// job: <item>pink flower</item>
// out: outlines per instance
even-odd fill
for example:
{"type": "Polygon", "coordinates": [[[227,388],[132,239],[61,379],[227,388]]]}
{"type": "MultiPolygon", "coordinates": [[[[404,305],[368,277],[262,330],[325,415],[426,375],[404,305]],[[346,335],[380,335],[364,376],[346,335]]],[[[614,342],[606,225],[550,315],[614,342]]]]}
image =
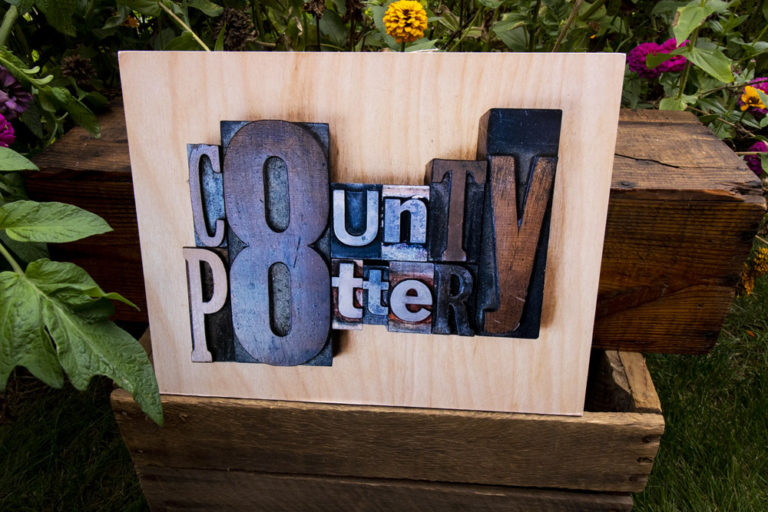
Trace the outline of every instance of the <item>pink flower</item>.
{"type": "MultiPolygon", "coordinates": [[[[744,159],[748,167],[759,177],[761,177],[767,174],[766,170],[762,166],[760,155],[744,155],[744,159]]],[[[753,152],[768,152],[768,145],[764,142],[758,141],[749,148],[748,151],[753,152]]]]}
{"type": "Polygon", "coordinates": [[[679,72],[683,70],[687,61],[685,57],[681,56],[675,56],[652,69],[648,68],[646,62],[647,55],[652,55],[668,53],[687,44],[687,40],[677,46],[675,38],[665,41],[662,45],[652,42],[642,43],[630,51],[627,56],[628,65],[630,70],[636,72],[642,77],[651,79],[656,78],[663,72],[679,72]]]}
{"type": "Polygon", "coordinates": [[[9,121],[0,113],[0,146],[5,147],[9,147],[15,140],[15,133],[13,127],[9,121]]]}

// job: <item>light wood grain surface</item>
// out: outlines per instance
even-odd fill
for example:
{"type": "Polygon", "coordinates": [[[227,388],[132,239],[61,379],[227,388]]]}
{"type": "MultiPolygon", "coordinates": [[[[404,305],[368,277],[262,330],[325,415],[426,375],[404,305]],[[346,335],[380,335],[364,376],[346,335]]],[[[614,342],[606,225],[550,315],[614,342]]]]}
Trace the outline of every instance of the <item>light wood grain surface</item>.
{"type": "Polygon", "coordinates": [[[573,414],[582,413],[618,115],[624,57],[608,54],[493,54],[195,53],[121,53],[121,71],[155,364],[162,393],[483,410],[573,414]],[[186,143],[220,144],[219,120],[281,119],[331,124],[331,181],[421,185],[429,159],[474,159],[479,118],[491,107],[558,108],[564,110],[559,163],[555,187],[541,335],[535,340],[395,334],[373,326],[343,336],[332,367],[279,367],[233,363],[193,364],[190,359],[191,343],[184,262],[180,248],[194,244],[186,164],[186,143]]]}

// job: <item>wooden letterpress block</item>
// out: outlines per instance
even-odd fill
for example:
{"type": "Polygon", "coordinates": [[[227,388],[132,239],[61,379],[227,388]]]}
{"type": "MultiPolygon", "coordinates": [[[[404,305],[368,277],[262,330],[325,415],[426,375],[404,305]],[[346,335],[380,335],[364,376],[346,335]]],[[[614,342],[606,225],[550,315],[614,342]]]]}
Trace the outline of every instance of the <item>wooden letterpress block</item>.
{"type": "Polygon", "coordinates": [[[431,333],[433,304],[434,265],[432,263],[395,261],[389,263],[390,276],[389,313],[387,327],[389,331],[421,333],[427,334],[431,333]]]}
{"type": "Polygon", "coordinates": [[[220,156],[219,146],[202,144],[187,144],[190,195],[192,207],[196,245],[200,247],[217,247],[226,245],[225,236],[226,232],[220,156]]]}
{"type": "Polygon", "coordinates": [[[364,306],[363,317],[363,324],[369,324],[385,325],[388,323],[389,301],[389,268],[385,265],[376,265],[374,266],[364,265],[363,270],[364,281],[363,282],[363,302],[364,306]]]}
{"type": "Polygon", "coordinates": [[[524,109],[492,109],[481,118],[478,143],[478,158],[488,158],[489,164],[484,206],[481,255],[479,259],[476,292],[476,329],[483,334],[524,338],[537,338],[539,331],[548,241],[552,191],[558,152],[562,112],[558,110],[524,109]]]}
{"type": "Polygon", "coordinates": [[[314,132],[302,125],[280,121],[259,121],[250,123],[230,122],[222,123],[224,198],[229,229],[230,279],[233,329],[236,341],[235,352],[238,360],[247,360],[246,353],[255,361],[276,365],[329,364],[331,315],[330,306],[330,274],[327,262],[313,244],[326,234],[329,216],[327,148],[314,132]]]}
{"type": "Polygon", "coordinates": [[[429,233],[429,260],[434,261],[459,262],[476,262],[479,254],[482,225],[482,216],[487,166],[487,161],[467,161],[434,159],[427,165],[427,178],[430,188],[429,233]]]}
{"type": "Polygon", "coordinates": [[[384,232],[381,253],[382,258],[387,260],[410,261],[427,261],[427,233],[429,193],[429,186],[412,186],[384,185],[382,191],[384,232]]]}
{"type": "MultiPolygon", "coordinates": [[[[220,256],[211,249],[184,247],[182,252],[186,261],[192,340],[193,347],[191,357],[192,362],[212,362],[213,358],[209,348],[208,338],[210,333],[206,328],[206,320],[209,315],[215,315],[221,311],[227,301],[228,295],[228,288],[226,268],[220,256]],[[211,276],[204,280],[204,275],[211,276]]],[[[211,344],[217,343],[212,338],[211,344]]]]}
{"type": "Polygon", "coordinates": [[[472,336],[475,332],[473,325],[474,321],[474,279],[473,275],[477,269],[467,265],[446,264],[438,263],[434,265],[435,309],[434,307],[432,334],[456,334],[464,336],[472,336]]]}
{"type": "Polygon", "coordinates": [[[333,318],[332,325],[333,329],[354,330],[362,329],[364,312],[363,289],[363,266],[361,260],[350,260],[332,259],[331,263],[332,273],[331,283],[332,289],[333,318]]]}
{"type": "Polygon", "coordinates": [[[380,228],[381,194],[382,185],[373,185],[338,183],[331,183],[332,222],[331,249],[332,258],[361,259],[381,259],[381,244],[382,236],[380,228]]]}

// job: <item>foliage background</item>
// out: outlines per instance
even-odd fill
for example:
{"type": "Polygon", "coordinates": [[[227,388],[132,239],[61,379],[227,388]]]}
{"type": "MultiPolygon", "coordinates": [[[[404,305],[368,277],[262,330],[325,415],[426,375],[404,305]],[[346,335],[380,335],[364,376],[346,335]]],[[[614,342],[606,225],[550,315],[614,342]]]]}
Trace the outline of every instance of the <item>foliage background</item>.
{"type": "MultiPolygon", "coordinates": [[[[423,3],[429,19],[424,37],[403,47],[387,34],[382,19],[391,0],[5,0],[0,5],[0,62],[35,100],[13,124],[16,138],[11,148],[32,157],[77,123],[98,136],[97,114],[119,95],[118,50],[341,51],[509,51],[624,52],[635,56],[636,69],[626,69],[622,105],[628,108],[684,109],[693,113],[738,153],[754,153],[755,144],[768,140],[768,116],[757,107],[742,108],[745,87],[768,75],[768,0],[660,0],[435,0],[423,3]],[[684,56],[686,64],[679,70],[661,72],[666,58],[684,56]],[[646,56],[643,44],[661,44],[675,38],[672,47],[646,56]]],[[[649,486],[637,499],[638,510],[763,510],[768,497],[768,445],[765,394],[768,377],[767,327],[768,283],[751,267],[754,292],[738,300],[713,353],[700,357],[651,355],[648,362],[665,409],[667,430],[649,486]]],[[[1,400],[0,433],[0,508],[19,510],[139,510],[145,507],[128,458],[117,433],[106,398],[111,385],[103,379],[94,379],[85,394],[43,388],[25,370],[16,370],[1,400]]],[[[2,178],[13,194],[4,193],[3,202],[24,198],[17,172],[2,178]]],[[[749,166],[763,179],[768,159],[758,154],[749,166]]],[[[765,243],[758,239],[752,261],[765,250],[765,243]]],[[[755,101],[768,105],[764,92],[755,92],[755,101]]]]}

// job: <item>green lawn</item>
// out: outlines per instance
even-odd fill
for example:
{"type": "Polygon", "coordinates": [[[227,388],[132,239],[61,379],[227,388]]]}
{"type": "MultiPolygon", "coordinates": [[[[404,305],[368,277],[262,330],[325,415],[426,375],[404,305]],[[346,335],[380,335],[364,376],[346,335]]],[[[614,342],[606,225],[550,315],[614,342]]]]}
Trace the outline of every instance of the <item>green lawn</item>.
{"type": "MultiPolygon", "coordinates": [[[[764,511],[768,509],[768,307],[768,278],[759,279],[754,295],[736,300],[716,348],[707,356],[649,355],[648,364],[661,399],[667,426],[658,457],[646,491],[636,497],[636,511],[764,511]]],[[[0,510],[27,511],[136,511],[147,509],[135,474],[111,413],[108,399],[112,384],[102,379],[95,380],[86,393],[79,393],[68,387],[62,390],[48,389],[24,372],[18,372],[10,381],[8,391],[0,400],[0,510]]]]}

